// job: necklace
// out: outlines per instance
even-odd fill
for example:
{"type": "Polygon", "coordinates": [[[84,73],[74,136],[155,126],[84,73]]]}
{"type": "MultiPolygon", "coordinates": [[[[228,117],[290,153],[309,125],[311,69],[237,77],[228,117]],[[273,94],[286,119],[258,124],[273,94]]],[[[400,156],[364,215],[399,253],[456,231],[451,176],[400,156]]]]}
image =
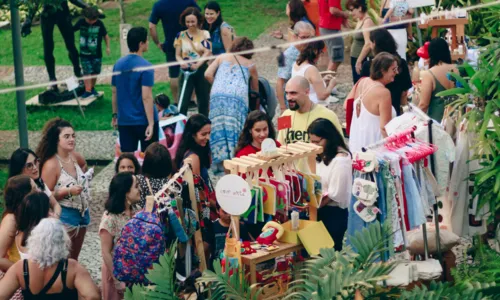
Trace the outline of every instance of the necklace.
{"type": "Polygon", "coordinates": [[[67,164],[72,163],[72,159],[70,155],[68,161],[64,161],[57,153],[56,155],[57,159],[63,163],[67,164]]]}

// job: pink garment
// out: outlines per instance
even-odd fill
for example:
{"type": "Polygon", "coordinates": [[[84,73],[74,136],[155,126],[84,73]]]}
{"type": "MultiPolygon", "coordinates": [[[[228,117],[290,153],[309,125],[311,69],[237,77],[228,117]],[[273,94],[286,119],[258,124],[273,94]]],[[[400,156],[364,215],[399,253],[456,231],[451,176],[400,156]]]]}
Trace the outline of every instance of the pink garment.
{"type": "Polygon", "coordinates": [[[101,271],[102,281],[102,299],[109,300],[119,300],[123,299],[123,295],[120,295],[116,289],[115,286],[112,274],[111,274],[104,263],[102,263],[101,271]]]}

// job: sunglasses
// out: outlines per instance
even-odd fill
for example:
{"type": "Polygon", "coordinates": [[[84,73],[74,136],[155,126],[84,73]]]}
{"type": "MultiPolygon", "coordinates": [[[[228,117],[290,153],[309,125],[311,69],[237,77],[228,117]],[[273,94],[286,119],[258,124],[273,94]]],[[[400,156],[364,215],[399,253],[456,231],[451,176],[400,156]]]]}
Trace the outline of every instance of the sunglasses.
{"type": "Polygon", "coordinates": [[[25,164],[25,168],[30,171],[34,169],[32,168],[38,167],[40,163],[40,161],[38,158],[33,161],[35,162],[30,162],[25,164]]]}

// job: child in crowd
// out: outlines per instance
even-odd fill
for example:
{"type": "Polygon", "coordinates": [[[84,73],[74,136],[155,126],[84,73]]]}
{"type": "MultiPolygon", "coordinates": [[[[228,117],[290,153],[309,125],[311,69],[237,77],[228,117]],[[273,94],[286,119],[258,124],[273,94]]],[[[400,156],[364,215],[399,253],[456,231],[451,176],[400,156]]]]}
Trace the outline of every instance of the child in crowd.
{"type": "Polygon", "coordinates": [[[141,174],[141,166],[136,158],[133,153],[124,153],[122,154],[121,154],[117,161],[115,165],[115,173],[129,172],[135,175],[141,174]]]}
{"type": "MultiPolygon", "coordinates": [[[[106,51],[107,55],[110,55],[110,39],[106,29],[103,23],[99,18],[99,13],[96,7],[86,7],[82,13],[84,18],[80,19],[73,27],[73,31],[80,31],[80,58],[83,71],[83,75],[95,75],[100,74],[102,62],[102,40],[104,37],[106,44],[106,51]]],[[[91,79],[87,79],[84,81],[85,85],[85,92],[82,96],[83,99],[88,98],[93,96],[96,97],[99,95],[95,89],[96,78],[91,79]]]]}
{"type": "MultiPolygon", "coordinates": [[[[213,221],[210,227],[205,241],[208,245],[210,249],[210,259],[209,268],[211,269],[213,266],[213,261],[216,259],[222,259],[225,246],[226,236],[229,230],[229,227],[231,223],[231,215],[227,213],[220,207],[218,201],[216,205],[219,218],[217,220],[213,221]]],[[[253,239],[249,234],[245,227],[244,223],[240,223],[239,234],[239,238],[244,241],[249,241],[253,239]]]]}
{"type": "Polygon", "coordinates": [[[163,93],[156,95],[154,102],[158,112],[158,116],[160,120],[165,120],[171,117],[179,114],[177,107],[175,105],[171,105],[171,102],[169,97],[163,93]]]}

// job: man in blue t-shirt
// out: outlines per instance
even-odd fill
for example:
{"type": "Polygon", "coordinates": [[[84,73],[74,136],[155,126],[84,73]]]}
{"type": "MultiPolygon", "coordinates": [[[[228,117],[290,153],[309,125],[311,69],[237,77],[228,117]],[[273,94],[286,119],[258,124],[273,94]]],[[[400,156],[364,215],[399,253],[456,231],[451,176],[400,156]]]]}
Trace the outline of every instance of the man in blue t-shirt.
{"type": "MultiPolygon", "coordinates": [[[[183,29],[180,23],[180,16],[185,9],[189,7],[194,7],[199,8],[195,0],[158,0],[153,6],[149,21],[149,27],[152,38],[157,47],[166,54],[166,58],[167,62],[176,62],[175,49],[173,45],[177,33],[183,29]],[[161,19],[165,40],[164,44],[160,43],[156,29],[157,24],[161,19]]],[[[178,88],[179,86],[178,79],[180,72],[180,66],[169,67],[169,74],[172,94],[175,102],[178,102],[178,88]]]]}
{"type": "Polygon", "coordinates": [[[142,57],[143,53],[148,50],[148,43],[147,30],[143,27],[134,27],[128,32],[127,39],[127,44],[129,48],[130,54],[124,57],[120,58],[114,66],[113,72],[122,72],[118,75],[114,75],[112,79],[112,107],[113,111],[112,120],[112,127],[118,128],[121,148],[121,152],[133,152],[137,150],[137,146],[140,141],[142,151],[145,151],[148,145],[159,140],[159,135],[158,115],[153,101],[152,92],[152,87],[154,83],[154,70],[133,71],[133,69],[152,66],[153,65],[142,57]]]}

